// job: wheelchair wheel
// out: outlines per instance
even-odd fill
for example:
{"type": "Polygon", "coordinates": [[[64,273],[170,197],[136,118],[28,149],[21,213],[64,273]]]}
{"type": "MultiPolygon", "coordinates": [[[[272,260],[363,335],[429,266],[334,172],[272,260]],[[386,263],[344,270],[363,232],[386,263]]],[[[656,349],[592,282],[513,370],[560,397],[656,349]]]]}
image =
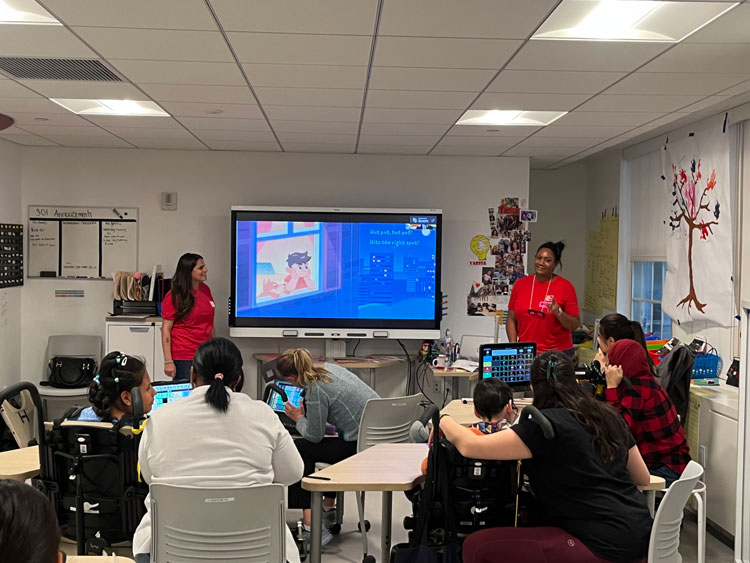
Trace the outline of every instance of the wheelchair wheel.
{"type": "MultiPolygon", "coordinates": [[[[365,526],[365,532],[369,532],[371,527],[370,521],[369,520],[365,520],[364,522],[365,526]]],[[[358,527],[358,531],[361,532],[361,525],[359,522],[357,526],[358,527]]],[[[364,562],[367,563],[373,563],[371,562],[364,562]]]]}
{"type": "Polygon", "coordinates": [[[376,563],[376,561],[375,556],[367,554],[369,555],[365,555],[362,561],[362,563],[376,563]]]}
{"type": "Polygon", "coordinates": [[[341,529],[341,524],[335,523],[329,527],[329,530],[332,534],[337,535],[340,533],[341,529]]]}

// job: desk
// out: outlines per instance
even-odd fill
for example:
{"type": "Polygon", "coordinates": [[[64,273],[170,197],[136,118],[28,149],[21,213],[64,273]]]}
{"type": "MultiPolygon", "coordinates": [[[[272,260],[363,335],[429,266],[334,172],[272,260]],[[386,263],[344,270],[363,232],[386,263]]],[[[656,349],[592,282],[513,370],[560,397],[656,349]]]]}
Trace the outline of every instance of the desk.
{"type": "Polygon", "coordinates": [[[9,479],[19,481],[23,481],[38,474],[40,469],[40,459],[38,446],[31,446],[24,448],[4,452],[0,452],[0,479],[9,479]]]}
{"type": "Polygon", "coordinates": [[[76,556],[67,556],[67,563],[134,563],[134,560],[129,558],[111,555],[109,556],[76,556]]]}
{"type": "Polygon", "coordinates": [[[455,400],[460,398],[459,391],[460,379],[467,379],[470,381],[476,381],[478,377],[478,371],[469,372],[461,369],[447,368],[439,369],[441,368],[430,367],[433,377],[440,378],[451,377],[451,398],[455,400]]]}
{"type": "MultiPolygon", "coordinates": [[[[452,401],[440,411],[441,415],[445,414],[449,415],[457,422],[463,426],[469,426],[480,421],[474,413],[474,406],[472,401],[467,401],[465,404],[463,400],[457,399],[452,401]]],[[[531,404],[531,399],[525,399],[521,400],[514,400],[514,404],[518,409],[520,413],[524,406],[531,404]]]]}
{"type": "MultiPolygon", "coordinates": [[[[350,359],[342,358],[338,361],[335,359],[315,359],[316,362],[324,361],[330,363],[335,363],[348,370],[368,370],[368,384],[373,390],[375,387],[375,370],[381,368],[392,366],[406,361],[406,357],[392,356],[369,356],[365,358],[350,359]]],[[[265,385],[268,381],[262,372],[262,365],[277,358],[279,354],[254,354],[253,357],[257,362],[257,399],[261,399],[265,385]]]]}
{"type": "Polygon", "coordinates": [[[426,444],[378,444],[353,456],[302,479],[302,488],[312,493],[312,506],[310,563],[321,563],[322,509],[323,492],[364,491],[381,491],[382,497],[381,559],[383,563],[388,563],[390,552],[392,505],[392,491],[408,491],[424,480],[420,467],[427,454],[426,444]]]}
{"type": "Polygon", "coordinates": [[[655,495],[656,491],[660,491],[665,489],[665,479],[662,477],[651,475],[649,485],[638,486],[638,489],[643,492],[646,498],[648,507],[652,517],[654,517],[655,511],[655,495]]]}

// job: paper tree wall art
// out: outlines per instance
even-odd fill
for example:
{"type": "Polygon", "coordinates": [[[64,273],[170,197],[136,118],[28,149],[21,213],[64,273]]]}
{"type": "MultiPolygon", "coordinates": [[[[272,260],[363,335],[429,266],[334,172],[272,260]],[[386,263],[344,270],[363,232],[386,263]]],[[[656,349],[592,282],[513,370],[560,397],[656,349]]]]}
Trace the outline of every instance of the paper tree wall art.
{"type": "Polygon", "coordinates": [[[701,191],[699,184],[703,179],[700,160],[692,160],[689,172],[672,164],[673,174],[673,209],[669,224],[673,232],[679,228],[687,228],[689,277],[689,293],[677,305],[683,307],[687,306],[689,311],[693,304],[702,314],[707,303],[702,303],[698,298],[694,282],[693,267],[693,248],[695,230],[700,232],[700,240],[706,240],[713,235],[712,226],[719,224],[720,208],[718,201],[714,202],[713,209],[710,202],[711,196],[710,192],[715,188],[717,182],[714,168],[701,191]]]}

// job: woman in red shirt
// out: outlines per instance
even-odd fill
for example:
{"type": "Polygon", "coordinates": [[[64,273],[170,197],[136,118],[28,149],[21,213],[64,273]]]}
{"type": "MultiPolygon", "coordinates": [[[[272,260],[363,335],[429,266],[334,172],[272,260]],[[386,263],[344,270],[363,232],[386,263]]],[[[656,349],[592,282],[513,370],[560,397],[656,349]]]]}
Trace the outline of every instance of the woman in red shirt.
{"type": "Polygon", "coordinates": [[[538,353],[550,350],[560,350],[572,356],[573,350],[572,333],[579,325],[579,310],[575,289],[569,281],[553,272],[561,263],[561,255],[565,245],[561,242],[546,242],[538,248],[535,257],[535,273],[522,278],[514,284],[509,301],[509,314],[505,329],[510,342],[536,342],[538,353]]]}
{"type": "Polygon", "coordinates": [[[189,380],[193,357],[199,345],[215,336],[214,323],[215,304],[210,289],[205,283],[207,276],[207,269],[203,259],[199,254],[187,253],[180,257],[172,282],[171,290],[165,295],[162,304],[162,341],[164,360],[164,371],[165,375],[176,380],[189,380]]]}

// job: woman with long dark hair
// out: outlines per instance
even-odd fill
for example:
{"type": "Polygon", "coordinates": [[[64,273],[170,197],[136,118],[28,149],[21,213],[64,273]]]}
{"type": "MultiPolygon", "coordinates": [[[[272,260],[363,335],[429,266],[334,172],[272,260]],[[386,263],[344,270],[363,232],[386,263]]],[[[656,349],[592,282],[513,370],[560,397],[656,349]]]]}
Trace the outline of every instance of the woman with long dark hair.
{"type": "Polygon", "coordinates": [[[635,486],[649,484],[650,476],[633,438],[621,417],[609,406],[596,400],[579,387],[571,361],[562,352],[548,351],[537,357],[530,368],[534,396],[533,403],[553,425],[554,437],[546,440],[539,424],[525,417],[508,431],[481,437],[447,417],[442,419],[440,429],[465,457],[480,459],[513,460],[522,459],[538,504],[543,527],[517,528],[494,528],[472,534],[464,543],[462,560],[466,563],[492,563],[501,552],[504,559],[515,562],[600,563],[605,562],[628,563],[646,560],[652,521],[644,497],[635,486]]]}
{"type": "Polygon", "coordinates": [[[215,335],[214,322],[215,304],[209,287],[205,282],[207,278],[207,269],[203,259],[199,254],[187,253],[180,257],[172,280],[171,289],[164,297],[162,303],[162,343],[164,359],[164,371],[165,375],[176,380],[188,380],[193,357],[199,345],[215,335]]]}
{"type": "MultiPolygon", "coordinates": [[[[616,313],[611,313],[602,317],[599,322],[597,335],[598,349],[596,358],[603,367],[606,363],[606,357],[609,350],[616,341],[628,339],[638,342],[648,353],[648,350],[642,326],[638,321],[632,321],[622,314],[616,313]]],[[[650,370],[655,374],[655,366],[650,355],[647,354],[647,359],[650,366],[650,370]]]]}
{"type": "MultiPolygon", "coordinates": [[[[189,396],[162,406],[154,412],[145,428],[139,450],[140,467],[145,482],[188,485],[208,484],[219,487],[239,487],[272,483],[293,484],[302,478],[303,463],[289,433],[269,406],[240,392],[243,383],[242,356],[237,347],[226,338],[213,338],[200,345],[193,360],[191,379],[194,389],[189,396]]],[[[133,541],[133,551],[138,563],[149,561],[151,534],[151,514],[147,512],[136,530],[133,541]]],[[[289,529],[285,526],[286,561],[299,563],[299,553],[289,529]]],[[[150,509],[150,499],[146,498],[146,508],[150,509]]]]}
{"type": "Polygon", "coordinates": [[[562,350],[572,357],[573,353],[572,331],[578,327],[580,322],[577,298],[574,287],[568,280],[554,273],[555,269],[561,265],[561,258],[565,243],[548,241],[539,246],[535,256],[535,272],[518,280],[513,286],[509,301],[506,331],[509,342],[536,342],[538,352],[553,350],[562,350]]]}

